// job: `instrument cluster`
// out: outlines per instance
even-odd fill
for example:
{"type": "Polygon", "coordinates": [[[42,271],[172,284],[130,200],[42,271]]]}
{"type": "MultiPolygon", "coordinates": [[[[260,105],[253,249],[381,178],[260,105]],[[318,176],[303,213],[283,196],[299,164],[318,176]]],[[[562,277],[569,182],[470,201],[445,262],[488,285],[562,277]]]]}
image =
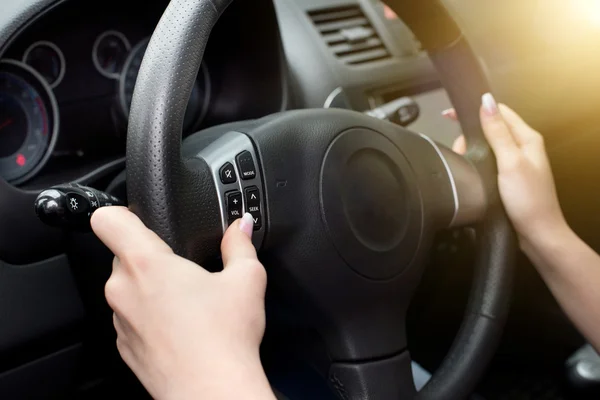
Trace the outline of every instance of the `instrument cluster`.
{"type": "MultiPolygon", "coordinates": [[[[20,184],[35,176],[44,166],[55,150],[58,154],[65,153],[64,149],[56,149],[56,144],[59,140],[61,116],[74,114],[60,110],[63,103],[66,109],[73,108],[73,101],[67,97],[78,97],[69,89],[69,95],[64,95],[65,91],[61,86],[70,72],[70,65],[59,45],[49,40],[37,40],[27,47],[20,58],[5,58],[0,61],[0,177],[14,184],[20,184]],[[56,101],[59,93],[63,94],[61,101],[56,101]]],[[[110,114],[116,132],[125,129],[137,77],[150,38],[146,37],[132,44],[124,33],[111,29],[103,32],[96,37],[88,55],[97,75],[108,82],[104,85],[112,86],[110,114]]],[[[210,100],[211,81],[207,65],[203,63],[189,101],[183,128],[184,135],[199,127],[207,111],[210,100]]],[[[82,76],[74,66],[73,73],[79,75],[78,89],[85,91],[90,77],[82,76]]],[[[68,137],[63,142],[69,143],[68,137]]]]}

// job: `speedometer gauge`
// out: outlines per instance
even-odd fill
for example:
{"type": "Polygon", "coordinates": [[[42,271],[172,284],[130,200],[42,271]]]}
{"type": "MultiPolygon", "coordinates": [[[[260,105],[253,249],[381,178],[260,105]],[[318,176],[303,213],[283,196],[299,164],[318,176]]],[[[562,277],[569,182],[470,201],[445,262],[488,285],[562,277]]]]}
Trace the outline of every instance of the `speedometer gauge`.
{"type": "Polygon", "coordinates": [[[40,75],[31,68],[19,62],[7,60],[0,62],[0,177],[14,183],[19,183],[33,175],[45,162],[48,158],[56,137],[55,132],[58,123],[57,118],[56,103],[48,85],[40,75]]]}

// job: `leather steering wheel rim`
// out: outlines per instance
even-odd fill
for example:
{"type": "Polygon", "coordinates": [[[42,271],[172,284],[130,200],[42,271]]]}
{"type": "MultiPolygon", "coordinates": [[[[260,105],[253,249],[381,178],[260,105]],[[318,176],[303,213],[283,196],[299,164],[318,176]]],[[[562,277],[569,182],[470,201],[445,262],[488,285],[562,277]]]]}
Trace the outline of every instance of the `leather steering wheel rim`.
{"type": "MultiPolygon", "coordinates": [[[[218,251],[218,245],[204,233],[220,228],[219,216],[199,213],[189,207],[191,198],[217,208],[219,200],[215,194],[205,188],[212,184],[211,172],[201,160],[184,161],[181,156],[181,127],[186,106],[212,28],[231,0],[173,0],[167,8],[150,41],[137,81],[130,113],[127,146],[127,189],[131,209],[178,253],[206,265],[211,255],[218,251]]],[[[499,341],[507,315],[511,288],[513,259],[516,247],[515,236],[497,197],[495,161],[484,138],[479,121],[480,95],[490,90],[487,81],[469,45],[443,5],[437,0],[396,0],[389,4],[412,29],[427,50],[456,109],[468,144],[468,153],[485,181],[490,205],[485,222],[480,226],[476,273],[463,323],[448,354],[425,388],[416,395],[420,399],[462,399],[471,393],[493,355],[499,341]]]]}

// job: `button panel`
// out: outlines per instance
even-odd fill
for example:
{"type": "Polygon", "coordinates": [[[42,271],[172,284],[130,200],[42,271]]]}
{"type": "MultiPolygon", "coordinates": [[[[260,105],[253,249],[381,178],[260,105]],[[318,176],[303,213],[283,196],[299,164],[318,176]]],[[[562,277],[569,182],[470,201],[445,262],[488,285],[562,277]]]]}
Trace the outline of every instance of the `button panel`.
{"type": "Polygon", "coordinates": [[[222,135],[198,153],[196,157],[205,161],[211,170],[216,188],[220,207],[223,232],[237,219],[242,217],[245,211],[252,215],[254,222],[254,231],[252,240],[256,248],[260,247],[264,239],[267,217],[264,203],[265,199],[257,154],[254,149],[254,145],[248,136],[239,132],[231,131],[222,135]]]}

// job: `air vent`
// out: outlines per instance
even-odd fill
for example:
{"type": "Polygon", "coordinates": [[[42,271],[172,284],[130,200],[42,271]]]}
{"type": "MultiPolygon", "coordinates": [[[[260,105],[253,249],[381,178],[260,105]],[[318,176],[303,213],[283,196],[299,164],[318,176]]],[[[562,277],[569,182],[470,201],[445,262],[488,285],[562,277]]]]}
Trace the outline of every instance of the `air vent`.
{"type": "Polygon", "coordinates": [[[391,55],[376,31],[358,4],[339,7],[315,10],[308,12],[309,16],[322,36],[325,42],[331,50],[339,59],[347,64],[358,65],[389,58],[391,55]]]}

